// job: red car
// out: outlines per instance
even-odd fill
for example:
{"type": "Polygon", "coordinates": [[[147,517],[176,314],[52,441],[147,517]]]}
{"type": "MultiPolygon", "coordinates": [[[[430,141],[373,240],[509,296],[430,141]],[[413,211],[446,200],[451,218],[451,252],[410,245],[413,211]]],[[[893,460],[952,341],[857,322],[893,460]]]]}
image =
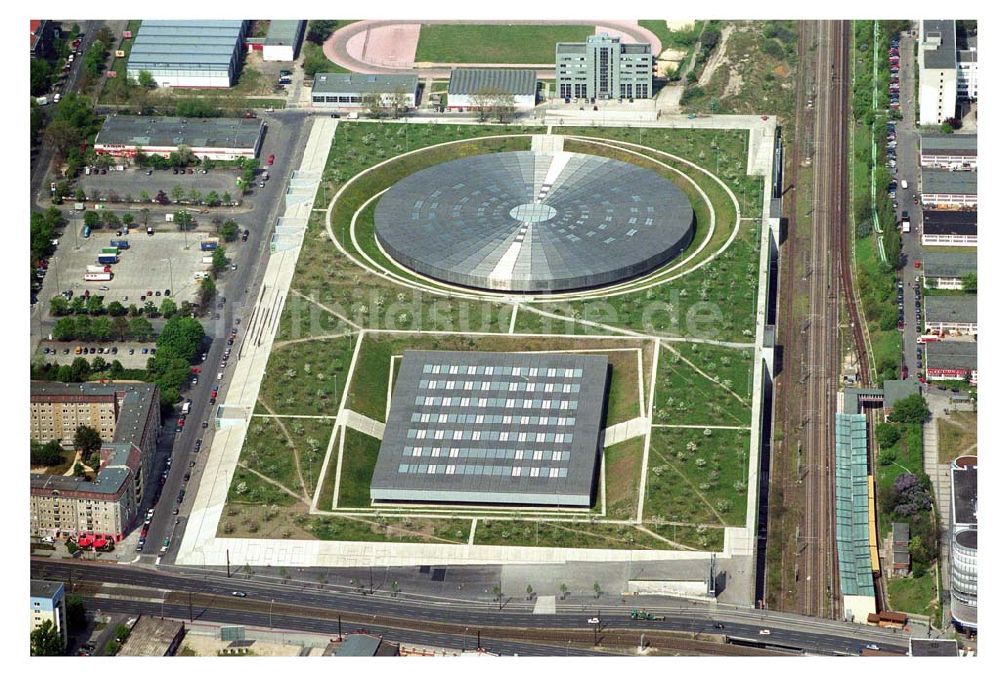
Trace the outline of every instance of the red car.
{"type": "Polygon", "coordinates": [[[267,160],[267,164],[269,165],[273,165],[275,158],[274,154],[270,154],[267,160]]]}
{"type": "Polygon", "coordinates": [[[180,418],[178,421],[178,426],[182,428],[183,428],[185,424],[185,420],[184,418],[180,418]]]}

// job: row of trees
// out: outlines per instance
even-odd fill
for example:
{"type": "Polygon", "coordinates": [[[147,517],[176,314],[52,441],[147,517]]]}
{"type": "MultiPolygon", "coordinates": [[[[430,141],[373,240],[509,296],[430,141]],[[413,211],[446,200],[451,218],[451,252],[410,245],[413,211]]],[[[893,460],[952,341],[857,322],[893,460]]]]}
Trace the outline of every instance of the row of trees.
{"type": "Polygon", "coordinates": [[[86,315],[79,315],[72,317],[64,317],[57,320],[53,326],[52,333],[53,338],[58,341],[69,341],[73,340],[88,341],[123,341],[127,340],[148,341],[153,338],[153,329],[151,323],[145,317],[134,317],[130,319],[120,316],[111,318],[107,317],[96,317],[92,318],[86,315]]]}
{"type": "Polygon", "coordinates": [[[181,388],[190,375],[190,366],[198,355],[205,337],[204,327],[195,319],[190,317],[174,317],[165,324],[157,340],[157,354],[148,361],[147,380],[157,384],[161,392],[161,402],[166,406],[171,405],[179,399],[181,388]]]}
{"type": "Polygon", "coordinates": [[[31,263],[33,268],[39,259],[48,257],[55,248],[51,241],[65,225],[66,221],[61,212],[53,206],[44,211],[31,213],[30,220],[30,239],[31,263]]]}
{"type": "Polygon", "coordinates": [[[481,122],[493,118],[502,123],[506,123],[513,119],[515,111],[514,96],[507,91],[494,87],[487,87],[479,90],[472,95],[471,99],[481,122]]]}
{"type": "Polygon", "coordinates": [[[104,296],[90,295],[89,297],[77,296],[70,301],[61,296],[56,296],[51,299],[49,308],[51,316],[62,317],[70,315],[81,315],[122,317],[127,316],[134,318],[144,315],[150,318],[154,318],[162,316],[168,319],[176,314],[190,315],[194,308],[189,302],[182,302],[179,308],[174,300],[170,297],[163,297],[159,307],[150,299],[141,307],[133,303],[127,307],[120,302],[114,301],[105,306],[103,302],[104,296]]]}
{"type": "Polygon", "coordinates": [[[98,375],[102,378],[142,380],[145,375],[145,371],[141,369],[125,369],[119,360],[115,359],[108,363],[102,356],[98,355],[89,363],[85,357],[76,357],[71,364],[42,363],[32,365],[30,377],[34,380],[42,380],[57,381],[67,383],[82,383],[98,375]]]}

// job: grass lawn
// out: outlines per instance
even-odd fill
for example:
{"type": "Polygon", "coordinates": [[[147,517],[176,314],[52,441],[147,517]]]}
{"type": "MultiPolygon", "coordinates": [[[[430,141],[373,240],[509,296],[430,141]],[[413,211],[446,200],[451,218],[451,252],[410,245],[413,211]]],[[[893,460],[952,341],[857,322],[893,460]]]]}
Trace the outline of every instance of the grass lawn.
{"type": "Polygon", "coordinates": [[[977,444],[977,412],[953,412],[946,418],[937,418],[937,425],[939,456],[939,463],[949,463],[960,455],[966,454],[977,455],[977,449],[972,446],[977,444]]]}
{"type": "Polygon", "coordinates": [[[615,549],[673,549],[671,545],[632,525],[603,523],[583,518],[579,521],[499,520],[479,519],[474,541],[476,545],[494,545],[540,547],[602,548],[615,549]]]}
{"type": "Polygon", "coordinates": [[[594,33],[594,27],[579,25],[513,25],[473,24],[422,24],[414,61],[442,63],[553,64],[555,59],[556,42],[583,42],[594,33]]]}
{"type": "Polygon", "coordinates": [[[664,50],[672,48],[682,50],[688,50],[694,46],[702,25],[703,21],[695,21],[693,26],[687,30],[670,30],[665,20],[638,20],[639,25],[653,32],[660,40],[664,50]]]}
{"type": "Polygon", "coordinates": [[[243,467],[237,466],[230,487],[227,499],[227,505],[266,505],[289,506],[300,502],[298,499],[263,479],[259,476],[243,467]]]}
{"type": "Polygon", "coordinates": [[[638,489],[641,481],[642,455],[645,437],[638,437],[607,447],[604,452],[606,486],[607,516],[612,519],[635,519],[637,511],[638,489]]]}
{"type": "Polygon", "coordinates": [[[460,544],[467,543],[472,521],[460,519],[437,519],[406,517],[373,516],[360,517],[348,516],[325,516],[312,518],[305,527],[316,539],[339,541],[419,542],[460,544]]]}
{"type": "Polygon", "coordinates": [[[337,471],[339,443],[339,436],[333,440],[333,442],[331,458],[319,489],[319,497],[316,504],[318,509],[323,510],[328,510],[332,509],[332,503],[337,471]]]}
{"type": "Polygon", "coordinates": [[[922,615],[933,615],[938,607],[938,603],[934,578],[936,574],[933,570],[928,570],[921,578],[898,577],[890,578],[887,582],[891,608],[896,611],[922,615]]]}
{"type": "Polygon", "coordinates": [[[652,434],[643,519],[655,523],[656,519],[711,525],[739,526],[745,523],[747,488],[746,481],[749,446],[749,431],[714,430],[710,436],[705,436],[702,429],[674,429],[654,428],[652,434]]]}
{"type": "Polygon", "coordinates": [[[347,336],[339,338],[310,340],[275,347],[270,355],[259,395],[259,401],[268,407],[257,406],[257,413],[297,414],[302,415],[335,415],[348,370],[356,337],[347,336]]]}
{"type": "Polygon", "coordinates": [[[752,348],[736,349],[707,344],[687,343],[672,343],[671,346],[704,371],[718,378],[732,390],[749,401],[752,397],[751,393],[753,373],[753,352],[752,348]]]}
{"type": "MultiPolygon", "coordinates": [[[[748,397],[743,404],[732,394],[716,383],[702,376],[673,352],[663,348],[660,355],[656,385],[653,422],[664,424],[707,425],[720,425],[733,426],[750,424],[751,402],[748,397]]],[[[709,375],[718,376],[709,366],[722,364],[718,361],[691,361],[709,375]]],[[[746,365],[745,361],[739,358],[740,352],[732,351],[736,363],[746,365]]]]}
{"type": "Polygon", "coordinates": [[[595,340],[518,336],[514,335],[476,336],[450,334],[435,336],[398,335],[394,337],[366,335],[348,394],[348,408],[380,421],[384,420],[390,359],[392,355],[401,355],[405,349],[439,350],[468,350],[510,352],[535,352],[574,349],[607,356],[611,367],[611,380],[608,399],[608,411],[605,426],[629,420],[639,415],[638,398],[638,355],[630,350],[602,351],[602,348],[638,348],[643,344],[633,339],[614,340],[600,339],[595,340]]]}
{"type": "Polygon", "coordinates": [[[352,429],[346,429],[338,507],[367,507],[371,505],[370,485],[380,446],[379,440],[352,429]]]}
{"type": "Polygon", "coordinates": [[[646,524],[648,528],[656,533],[677,543],[702,551],[721,552],[724,547],[724,527],[689,526],[673,524],[656,525],[646,524]]]}
{"type": "MultiPolygon", "coordinates": [[[[922,426],[918,424],[901,424],[901,436],[897,443],[888,449],[882,448],[879,451],[876,479],[878,487],[877,495],[882,496],[888,494],[895,480],[901,473],[908,472],[918,475],[923,472],[923,441],[922,426]]],[[[891,516],[882,511],[880,501],[879,510],[879,523],[885,529],[891,528],[891,516]]]]}

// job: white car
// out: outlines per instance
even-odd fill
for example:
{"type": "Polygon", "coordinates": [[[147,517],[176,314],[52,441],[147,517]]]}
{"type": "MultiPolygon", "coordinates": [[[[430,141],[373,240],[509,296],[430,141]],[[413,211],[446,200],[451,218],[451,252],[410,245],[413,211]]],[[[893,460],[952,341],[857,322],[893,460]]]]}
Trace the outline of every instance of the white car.
{"type": "Polygon", "coordinates": [[[593,617],[588,619],[588,624],[597,625],[601,624],[600,623],[600,619],[597,617],[593,617]]]}
{"type": "Polygon", "coordinates": [[[759,635],[770,635],[771,631],[768,629],[762,629],[759,631],[759,635]]]}

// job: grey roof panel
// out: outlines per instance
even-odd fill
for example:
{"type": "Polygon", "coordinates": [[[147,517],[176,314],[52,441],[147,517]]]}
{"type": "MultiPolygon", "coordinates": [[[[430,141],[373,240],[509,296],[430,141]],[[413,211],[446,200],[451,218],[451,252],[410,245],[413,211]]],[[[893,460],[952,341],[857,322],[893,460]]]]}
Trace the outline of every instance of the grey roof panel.
{"type": "Polygon", "coordinates": [[[925,252],[922,258],[922,270],[925,278],[948,277],[960,277],[969,273],[975,273],[977,269],[977,253],[925,252]]]}
{"type": "Polygon", "coordinates": [[[594,287],[641,275],[676,257],[691,243],[695,216],[687,196],[671,182],[655,172],[627,163],[586,154],[519,151],[474,156],[436,165],[403,178],[380,199],[375,212],[376,233],[379,243],[401,264],[433,278],[468,287],[525,292],[541,292],[594,287]]]}
{"type": "Polygon", "coordinates": [[[922,38],[926,44],[928,36],[940,36],[940,45],[935,49],[924,49],[924,68],[943,69],[956,68],[956,29],[954,20],[923,20],[922,25],[922,38]]]}
{"type": "Polygon", "coordinates": [[[929,134],[920,136],[920,146],[922,154],[933,154],[944,153],[954,155],[964,155],[977,156],[977,135],[973,134],[929,134]]]}
{"type": "Polygon", "coordinates": [[[228,69],[229,65],[239,53],[245,22],[241,20],[205,20],[191,21],[169,20],[144,20],[140,26],[129,55],[128,69],[133,72],[139,69],[166,69],[183,67],[187,70],[207,70],[211,67],[228,69]]]}
{"type": "Polygon", "coordinates": [[[974,341],[937,341],[925,344],[926,356],[926,363],[928,368],[955,369],[977,369],[977,353],[978,343],[974,341]]]}
{"type": "Polygon", "coordinates": [[[317,73],[314,79],[312,94],[375,93],[391,93],[400,87],[408,93],[415,92],[418,85],[418,78],[416,74],[383,75],[348,73],[317,73]]]}
{"type": "Polygon", "coordinates": [[[922,193],[927,194],[950,194],[977,195],[977,172],[967,171],[950,171],[946,169],[927,168],[922,171],[922,193]]]}
{"type": "Polygon", "coordinates": [[[304,31],[305,20],[272,20],[269,25],[264,44],[269,45],[291,45],[297,41],[300,31],[304,31]]]}
{"type": "Polygon", "coordinates": [[[970,211],[924,210],[922,216],[922,227],[925,234],[950,234],[973,235],[977,234],[978,212],[974,210],[970,211]]]}
{"type": "Polygon", "coordinates": [[[978,507],[978,465],[969,465],[964,467],[956,467],[953,463],[952,470],[952,511],[953,525],[972,524],[978,525],[977,511],[978,507]]]}
{"type": "Polygon", "coordinates": [[[498,69],[454,68],[451,73],[448,88],[449,95],[471,95],[486,89],[495,89],[516,96],[527,96],[536,94],[537,80],[537,74],[535,70],[517,69],[498,69]]]}
{"type": "Polygon", "coordinates": [[[966,295],[959,296],[947,296],[927,295],[924,300],[927,323],[938,322],[946,322],[973,323],[977,322],[977,295],[966,295]]]}
{"type": "Polygon", "coordinates": [[[508,353],[406,350],[396,379],[389,415],[369,491],[373,501],[412,501],[572,506],[587,507],[591,502],[598,457],[608,365],[607,356],[557,353],[508,353]]]}
{"type": "Polygon", "coordinates": [[[165,146],[184,145],[201,148],[255,148],[263,129],[263,122],[258,119],[236,118],[193,118],[114,115],[106,118],[95,140],[95,144],[115,144],[149,146],[165,146]]]}

